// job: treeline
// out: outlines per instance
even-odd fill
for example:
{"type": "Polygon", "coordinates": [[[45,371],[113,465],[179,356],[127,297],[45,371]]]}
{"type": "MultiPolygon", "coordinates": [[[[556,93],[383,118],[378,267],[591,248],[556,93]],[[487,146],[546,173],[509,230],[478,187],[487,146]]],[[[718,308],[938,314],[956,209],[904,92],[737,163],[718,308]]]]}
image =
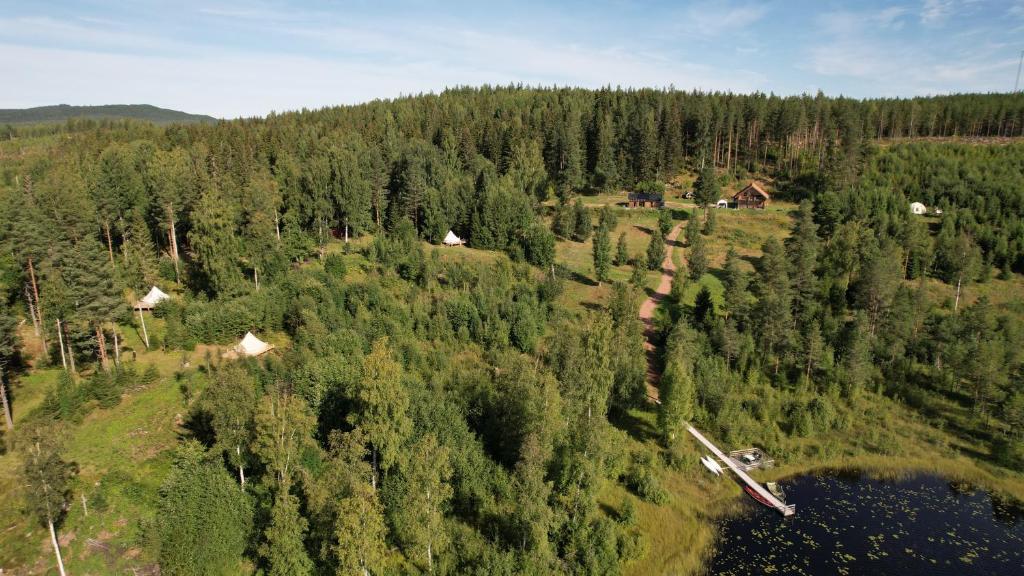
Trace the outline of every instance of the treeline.
{"type": "MultiPolygon", "coordinates": [[[[549,265],[553,237],[537,222],[538,202],[558,195],[563,201],[580,192],[631,187],[650,190],[682,169],[717,168],[738,177],[750,172],[775,174],[785,195],[849,190],[872,157],[864,144],[877,137],[1021,135],[1024,100],[1020,95],[976,95],[864,101],[818,95],[794,97],[646,90],[525,89],[510,87],[453,90],[434,95],[206,125],[157,127],[133,122],[69,124],[60,138],[13,143],[3,162],[4,203],[0,242],[14,259],[4,264],[31,285],[32,316],[45,336],[58,319],[66,322],[77,345],[90,333],[99,339],[118,313],[111,305],[125,289],[140,291],[162,279],[211,296],[243,294],[280,277],[290,264],[316,253],[332,237],[357,236],[410,221],[419,236],[438,242],[450,228],[477,248],[497,249],[539,265],[549,265]]],[[[1002,224],[1002,232],[974,235],[992,265],[1013,267],[1020,251],[1019,233],[1002,224]]],[[[987,221],[995,205],[989,200],[973,217],[987,221]]],[[[934,194],[949,194],[923,178],[917,180],[934,194]]],[[[1008,180],[990,180],[991,198],[1008,180]]]]}

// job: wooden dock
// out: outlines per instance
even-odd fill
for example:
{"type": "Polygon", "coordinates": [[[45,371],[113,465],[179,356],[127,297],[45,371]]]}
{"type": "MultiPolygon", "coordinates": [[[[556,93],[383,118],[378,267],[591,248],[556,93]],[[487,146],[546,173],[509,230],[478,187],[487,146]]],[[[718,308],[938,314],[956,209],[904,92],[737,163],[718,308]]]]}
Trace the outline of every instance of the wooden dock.
{"type": "Polygon", "coordinates": [[[795,505],[788,505],[772,494],[759,483],[749,476],[733,459],[722,452],[701,433],[691,425],[687,425],[687,430],[700,442],[706,447],[720,460],[724,463],[747,485],[779,511],[784,516],[789,516],[795,514],[795,505]]]}

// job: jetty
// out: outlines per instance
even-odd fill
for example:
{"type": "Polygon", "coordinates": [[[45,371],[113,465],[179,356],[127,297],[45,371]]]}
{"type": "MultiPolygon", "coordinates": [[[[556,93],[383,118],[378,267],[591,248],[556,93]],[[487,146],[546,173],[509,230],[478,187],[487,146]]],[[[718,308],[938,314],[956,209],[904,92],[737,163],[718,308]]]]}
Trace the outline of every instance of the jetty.
{"type": "Polygon", "coordinates": [[[784,516],[789,516],[795,514],[795,504],[788,505],[775,496],[759,483],[748,475],[741,465],[732,458],[724,453],[699,431],[691,425],[687,425],[687,431],[706,447],[720,460],[728,466],[736,475],[742,481],[784,516]]]}

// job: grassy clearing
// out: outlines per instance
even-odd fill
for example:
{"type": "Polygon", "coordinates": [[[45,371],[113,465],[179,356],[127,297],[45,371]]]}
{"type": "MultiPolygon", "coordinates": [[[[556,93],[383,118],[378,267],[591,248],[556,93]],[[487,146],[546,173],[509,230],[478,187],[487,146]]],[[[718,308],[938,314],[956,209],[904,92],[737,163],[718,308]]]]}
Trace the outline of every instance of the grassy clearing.
{"type": "MultiPolygon", "coordinates": [[[[65,561],[75,574],[121,574],[147,561],[145,524],[154,514],[159,489],[170,465],[169,454],[180,438],[182,417],[189,410],[181,384],[186,381],[190,397],[195,398],[205,385],[205,379],[193,366],[202,362],[208,352],[215,355],[216,348],[201,346],[191,353],[147,351],[135,326],[122,326],[119,331],[124,340],[123,362],[133,363],[140,374],[150,364],[156,365],[162,377],[151,386],[126,390],[119,405],[109,409],[93,409],[78,424],[56,425],[53,432],[63,438],[65,460],[77,463],[80,472],[72,485],[76,496],[59,533],[65,561]],[[80,496],[85,495],[88,515],[84,511],[80,496]],[[177,377],[186,372],[192,377],[177,377]]],[[[16,451],[0,455],[0,519],[0,567],[14,574],[44,574],[55,570],[44,529],[23,516],[20,480],[21,457],[16,451]]],[[[58,380],[60,367],[38,369],[18,379],[13,390],[15,427],[25,422],[58,380]]],[[[147,314],[148,333],[163,338],[163,322],[147,314]]]]}

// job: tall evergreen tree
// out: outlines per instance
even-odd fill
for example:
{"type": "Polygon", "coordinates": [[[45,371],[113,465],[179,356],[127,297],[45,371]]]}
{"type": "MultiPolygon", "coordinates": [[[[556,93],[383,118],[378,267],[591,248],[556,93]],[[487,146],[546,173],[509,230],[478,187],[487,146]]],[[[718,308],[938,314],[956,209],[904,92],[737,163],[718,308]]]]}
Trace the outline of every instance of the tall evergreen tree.
{"type": "Polygon", "coordinates": [[[619,236],[617,242],[614,263],[617,266],[621,266],[627,264],[629,260],[628,250],[626,240],[626,233],[622,232],[619,236]]]}
{"type": "Polygon", "coordinates": [[[646,265],[649,270],[659,270],[666,255],[666,248],[664,238],[659,229],[656,229],[652,232],[646,253],[646,265]]]}
{"type": "Polygon", "coordinates": [[[607,228],[603,226],[599,226],[593,241],[592,252],[593,250],[593,263],[595,272],[595,276],[599,284],[603,282],[609,281],[609,273],[611,265],[611,248],[609,236],[607,228]]]}

